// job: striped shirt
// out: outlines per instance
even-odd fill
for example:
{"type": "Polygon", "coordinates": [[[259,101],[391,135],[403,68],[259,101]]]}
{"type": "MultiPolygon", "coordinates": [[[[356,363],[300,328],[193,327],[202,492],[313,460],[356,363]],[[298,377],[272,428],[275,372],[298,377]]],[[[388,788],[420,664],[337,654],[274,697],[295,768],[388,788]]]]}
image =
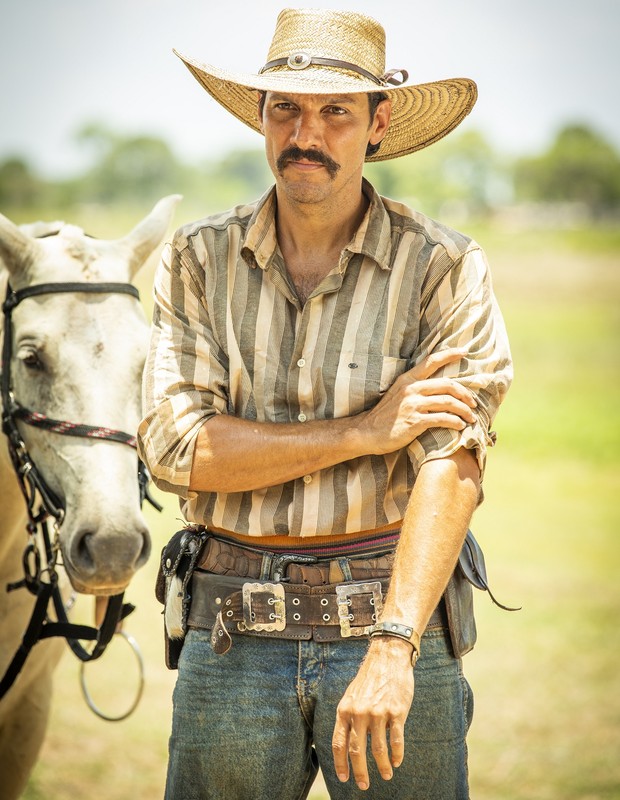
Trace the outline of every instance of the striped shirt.
{"type": "Polygon", "coordinates": [[[166,247],[155,280],[155,309],[144,386],[145,417],[139,428],[140,453],[159,488],[178,494],[186,520],[245,535],[330,536],[368,531],[401,521],[417,474],[424,461],[449,456],[462,446],[474,450],[483,471],[487,446],[495,442],[490,424],[511,382],[512,370],[504,324],[494,298],[486,259],[480,247],[468,238],[396,202],[380,197],[365,180],[362,188],[371,202],[361,225],[335,267],[301,306],[278,247],[275,223],[276,196],[273,188],[259,201],[182,227],[166,247]],[[470,389],[477,399],[476,422],[459,431],[437,428],[426,431],[404,449],[390,454],[359,457],[270,488],[234,493],[192,492],[188,487],[196,438],[201,426],[217,413],[263,422],[284,423],[353,416],[375,405],[396,377],[436,350],[467,346],[468,355],[442,371],[470,389]]]}

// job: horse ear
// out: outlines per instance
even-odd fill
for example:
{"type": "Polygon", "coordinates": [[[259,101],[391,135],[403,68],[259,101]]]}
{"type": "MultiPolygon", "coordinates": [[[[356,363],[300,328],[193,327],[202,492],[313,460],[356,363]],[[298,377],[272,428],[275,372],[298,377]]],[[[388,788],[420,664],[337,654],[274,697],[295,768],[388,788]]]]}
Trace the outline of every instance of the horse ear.
{"type": "Polygon", "coordinates": [[[128,235],[117,241],[125,252],[129,251],[129,258],[130,277],[133,277],[149,256],[163,239],[170,224],[176,204],[182,199],[182,195],[170,195],[160,200],[155,206],[148,216],[143,219],[128,235]]]}
{"type": "Polygon", "coordinates": [[[0,262],[14,279],[23,274],[35,260],[40,249],[38,243],[29,235],[5,216],[0,213],[0,262]]]}

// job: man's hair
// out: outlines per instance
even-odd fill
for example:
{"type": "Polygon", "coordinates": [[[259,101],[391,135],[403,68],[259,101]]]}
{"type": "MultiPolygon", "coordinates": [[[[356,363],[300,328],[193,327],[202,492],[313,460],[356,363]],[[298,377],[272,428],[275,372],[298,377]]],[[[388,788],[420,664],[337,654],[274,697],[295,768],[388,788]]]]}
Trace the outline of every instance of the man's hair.
{"type": "MultiPolygon", "coordinates": [[[[368,100],[370,119],[371,124],[374,119],[379,103],[389,98],[385,92],[373,92],[368,94],[368,100]]],[[[263,91],[259,91],[258,108],[259,117],[262,119],[263,115],[266,93],[263,91]]],[[[366,157],[373,155],[380,149],[381,142],[375,144],[368,143],[366,151],[366,157]]]]}

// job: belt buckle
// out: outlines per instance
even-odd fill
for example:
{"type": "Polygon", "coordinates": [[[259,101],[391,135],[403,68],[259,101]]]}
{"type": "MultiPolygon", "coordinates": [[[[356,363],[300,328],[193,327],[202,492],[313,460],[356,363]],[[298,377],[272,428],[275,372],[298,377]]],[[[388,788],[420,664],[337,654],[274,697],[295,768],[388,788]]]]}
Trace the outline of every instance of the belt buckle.
{"type": "Polygon", "coordinates": [[[374,630],[378,628],[377,620],[382,611],[382,590],[380,581],[352,584],[340,584],[336,586],[339,624],[342,637],[361,636],[370,634],[374,630]],[[355,616],[350,613],[351,602],[350,597],[355,594],[373,594],[369,601],[374,610],[372,617],[374,621],[371,625],[352,625],[355,616]]]}
{"type": "Polygon", "coordinates": [[[278,583],[243,583],[242,590],[243,622],[239,623],[239,630],[262,631],[283,631],[286,626],[285,594],[283,585],[278,583]],[[252,596],[258,594],[272,594],[271,598],[266,601],[273,607],[273,611],[269,614],[270,621],[266,623],[256,622],[256,615],[252,607],[252,596]]]}

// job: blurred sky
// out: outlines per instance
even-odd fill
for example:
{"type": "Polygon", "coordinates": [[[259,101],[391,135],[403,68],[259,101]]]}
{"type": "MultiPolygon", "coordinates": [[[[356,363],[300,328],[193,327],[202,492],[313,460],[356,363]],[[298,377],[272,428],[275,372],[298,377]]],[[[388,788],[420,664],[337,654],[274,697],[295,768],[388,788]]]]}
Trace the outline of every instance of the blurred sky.
{"type": "Polygon", "coordinates": [[[85,122],[99,121],[125,134],[145,132],[164,137],[180,157],[190,162],[212,157],[234,146],[262,146],[260,137],[219,107],[204,91],[171,51],[172,47],[199,60],[234,69],[254,72],[264,63],[278,12],[282,7],[324,7],[359,10],[377,18],[387,30],[387,68],[408,68],[411,83],[465,75],[478,81],[480,98],[465,126],[482,130],[501,153],[535,153],[546,146],[563,123],[585,120],[620,148],[619,67],[620,0],[593,0],[571,3],[561,0],[394,0],[390,3],[365,0],[318,0],[298,3],[281,0],[239,0],[215,3],[208,0],[0,0],[0,160],[21,153],[46,175],[60,176],[83,166],[71,137],[85,122]]]}

